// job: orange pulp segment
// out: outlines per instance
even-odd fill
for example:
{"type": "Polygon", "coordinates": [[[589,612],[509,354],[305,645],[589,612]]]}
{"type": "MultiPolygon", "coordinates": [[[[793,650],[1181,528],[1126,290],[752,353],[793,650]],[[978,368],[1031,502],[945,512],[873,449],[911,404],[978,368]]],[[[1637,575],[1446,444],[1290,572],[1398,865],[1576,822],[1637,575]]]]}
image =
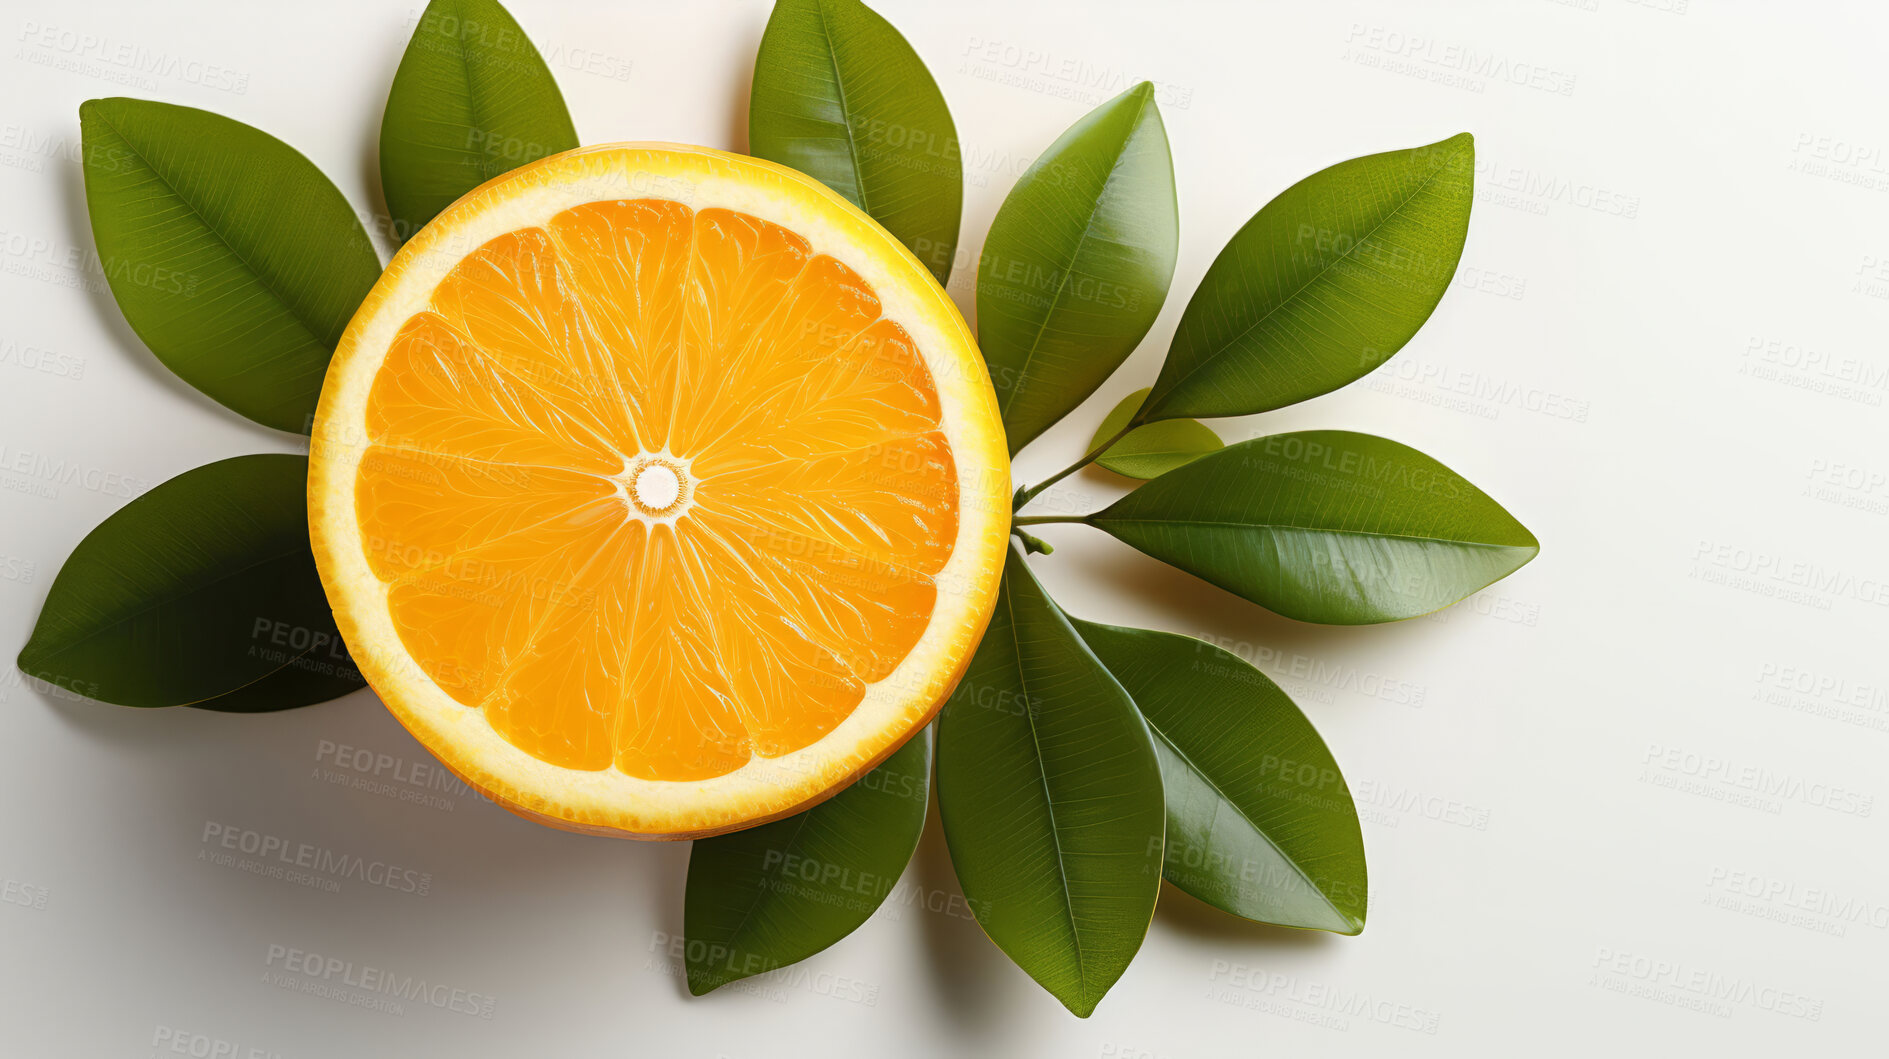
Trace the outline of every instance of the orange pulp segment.
{"type": "Polygon", "coordinates": [[[864,278],[790,229],[739,211],[648,197],[584,203],[484,243],[457,263],[395,335],[366,400],[367,441],[353,489],[363,548],[405,650],[424,673],[518,749],[549,765],[660,780],[699,780],[728,774],[758,755],[777,758],[817,742],[858,707],[867,686],[890,675],[926,631],[958,533],[958,475],[927,362],[864,278]]]}

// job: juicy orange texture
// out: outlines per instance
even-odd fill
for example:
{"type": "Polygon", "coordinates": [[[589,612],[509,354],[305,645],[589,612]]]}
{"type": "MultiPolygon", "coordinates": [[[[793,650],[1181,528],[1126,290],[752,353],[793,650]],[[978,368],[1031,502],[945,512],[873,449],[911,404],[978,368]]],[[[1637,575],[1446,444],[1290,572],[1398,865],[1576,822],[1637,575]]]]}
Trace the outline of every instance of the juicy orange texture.
{"type": "Polygon", "coordinates": [[[464,258],[398,332],[367,398],[369,445],[356,477],[355,508],[372,574],[389,585],[388,608],[405,648],[428,676],[522,751],[556,766],[662,780],[700,780],[808,746],[836,727],[924,634],[958,532],[957,471],[941,428],[938,394],[922,357],[861,277],[790,230],[739,212],[644,198],[581,205],[487,243],[464,258]]]}

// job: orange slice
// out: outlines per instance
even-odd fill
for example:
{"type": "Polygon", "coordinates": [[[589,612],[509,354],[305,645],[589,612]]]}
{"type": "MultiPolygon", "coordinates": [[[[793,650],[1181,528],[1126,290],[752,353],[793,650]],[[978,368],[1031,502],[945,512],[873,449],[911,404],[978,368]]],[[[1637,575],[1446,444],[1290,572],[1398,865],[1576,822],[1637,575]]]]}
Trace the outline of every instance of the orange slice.
{"type": "Polygon", "coordinates": [[[696,837],[758,824],[805,808],[856,779],[931,719],[962,674],[993,607],[1009,516],[1007,455],[994,396],[979,353],[958,312],[918,261],[865,215],[811,179],[769,163],[692,146],[626,143],[573,151],[509,172],[443,212],[398,254],[347,328],[330,368],[313,428],[310,533],[327,593],[354,657],[394,716],[451,769],[509,809],[559,827],[643,837],[696,837]]]}

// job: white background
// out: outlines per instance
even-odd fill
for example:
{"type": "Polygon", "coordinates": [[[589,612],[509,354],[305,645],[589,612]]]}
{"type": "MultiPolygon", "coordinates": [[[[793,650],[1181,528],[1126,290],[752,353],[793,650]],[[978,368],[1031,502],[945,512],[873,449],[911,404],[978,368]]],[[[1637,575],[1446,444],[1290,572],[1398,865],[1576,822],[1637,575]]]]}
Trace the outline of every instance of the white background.
{"type": "MultiPolygon", "coordinates": [[[[1076,1020],[1004,959],[966,916],[935,818],[892,902],[855,935],[800,967],[701,1000],[687,997],[665,945],[680,929],[687,847],[589,839],[536,827],[464,794],[416,804],[426,787],[386,773],[381,792],[328,782],[341,745],[420,767],[430,760],[369,695],[262,717],[127,709],[47,695],[9,670],[0,685],[0,1018],[9,1055],[147,1056],[173,1040],[250,1055],[1378,1055],[1859,1053],[1880,1047],[1888,934],[1889,564],[1880,545],[1889,526],[1889,148],[1880,49],[1889,21],[1875,4],[1824,5],[1814,22],[1771,4],[1624,0],[1250,4],[882,1],[942,83],[968,156],[964,246],[973,256],[1002,195],[1032,157],[1090,107],[1141,77],[1159,81],[1179,182],[1184,239],[1173,295],[1145,346],[1089,404],[1021,457],[1022,482],[1068,462],[1116,398],[1151,381],[1186,296],[1226,238],[1277,191],[1338,159],[1475,133],[1479,194],[1458,282],[1417,340],[1370,379],[1282,413],[1215,424],[1228,437],[1335,426],[1386,434],[1432,453],[1497,497],[1544,542],[1538,561],[1444,616],[1385,628],[1327,629],[1283,621],[1073,526],[1048,527],[1057,553],[1034,560],[1053,591],[1078,615],[1208,635],[1248,656],[1291,690],[1333,747],[1359,800],[1372,877],[1369,928],[1355,939],[1236,922],[1168,889],[1139,958],[1090,1021],[1076,1020]],[[424,898],[349,881],[330,893],[206,861],[208,825],[245,828],[427,873],[424,898]],[[489,1020],[410,1001],[396,1014],[302,992],[271,948],[299,949],[493,998],[489,1020]]],[[[136,342],[93,267],[77,157],[79,102],[118,93],[204,106],[266,129],[308,154],[364,213],[379,209],[374,150],[381,107],[418,3],[15,2],[0,26],[0,649],[23,645],[59,563],[130,492],[229,454],[296,448],[193,393],[136,342]],[[173,66],[151,72],[113,59],[122,43],[173,66]]],[[[665,139],[744,149],[745,94],[767,4],[515,1],[511,8],[554,65],[583,140],[665,139]]],[[[1047,502],[1085,510],[1117,489],[1099,472],[1073,478],[1047,502]]],[[[961,267],[950,289],[969,314],[974,270],[961,267]]]]}

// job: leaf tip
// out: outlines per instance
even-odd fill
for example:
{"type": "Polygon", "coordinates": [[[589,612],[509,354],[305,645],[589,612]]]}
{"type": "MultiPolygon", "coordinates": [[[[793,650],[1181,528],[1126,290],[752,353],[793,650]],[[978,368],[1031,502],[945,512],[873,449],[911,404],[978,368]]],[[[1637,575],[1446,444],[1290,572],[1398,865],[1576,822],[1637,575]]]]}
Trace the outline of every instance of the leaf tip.
{"type": "Polygon", "coordinates": [[[103,97],[84,100],[77,109],[82,135],[90,136],[96,127],[102,124],[110,125],[111,119],[110,114],[112,105],[120,101],[120,97],[103,97]]]}
{"type": "Polygon", "coordinates": [[[143,106],[150,107],[161,107],[169,105],[133,97],[114,96],[93,98],[83,101],[79,106],[80,119],[110,120],[115,116],[121,116],[126,108],[143,106]]]}
{"type": "Polygon", "coordinates": [[[22,648],[16,658],[16,666],[22,672],[30,676],[39,676],[40,671],[43,667],[43,649],[39,648],[38,640],[30,639],[22,648]]]}
{"type": "Polygon", "coordinates": [[[1534,532],[1512,515],[1508,515],[1508,520],[1521,539],[1511,546],[1530,552],[1527,557],[1517,564],[1517,569],[1531,561],[1538,556],[1541,550],[1541,544],[1534,532]]]}

